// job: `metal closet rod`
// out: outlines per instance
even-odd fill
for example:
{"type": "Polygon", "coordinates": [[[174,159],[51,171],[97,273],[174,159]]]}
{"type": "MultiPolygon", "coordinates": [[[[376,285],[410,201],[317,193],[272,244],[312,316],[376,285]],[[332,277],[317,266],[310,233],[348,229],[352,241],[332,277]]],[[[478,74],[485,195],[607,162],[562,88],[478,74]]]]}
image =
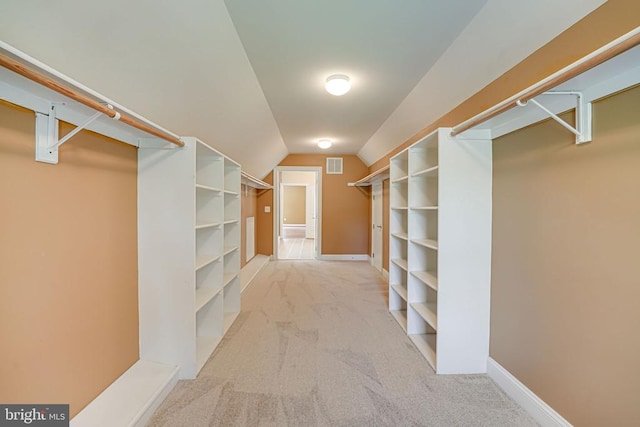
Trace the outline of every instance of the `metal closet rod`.
{"type": "Polygon", "coordinates": [[[4,55],[0,55],[0,65],[28,79],[33,81],[74,100],[111,118],[115,118],[120,115],[118,120],[128,125],[181,147],[185,145],[181,140],[173,136],[164,133],[145,124],[141,123],[102,104],[84,95],[64,86],[45,76],[4,55]]]}
{"type": "Polygon", "coordinates": [[[635,29],[562,69],[548,77],[509,98],[452,128],[451,136],[455,136],[480,124],[516,106],[519,101],[524,103],[554,87],[565,82],[590,69],[597,66],[614,57],[640,44],[640,27],[636,27],[635,29]]]}

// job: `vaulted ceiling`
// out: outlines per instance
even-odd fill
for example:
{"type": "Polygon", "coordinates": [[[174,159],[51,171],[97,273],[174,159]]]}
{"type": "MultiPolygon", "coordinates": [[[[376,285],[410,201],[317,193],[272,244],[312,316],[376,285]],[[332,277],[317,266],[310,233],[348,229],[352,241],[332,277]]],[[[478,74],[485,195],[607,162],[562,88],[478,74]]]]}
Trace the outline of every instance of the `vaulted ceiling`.
{"type": "Polygon", "coordinates": [[[261,178],[289,153],[358,154],[367,164],[372,163],[499,76],[605,1],[601,0],[536,0],[301,0],[111,0],[107,2],[79,2],[75,0],[4,2],[0,16],[0,39],[176,133],[198,137],[241,163],[247,172],[261,178]],[[343,97],[334,97],[323,90],[326,77],[337,72],[351,76],[353,89],[343,97]],[[334,146],[325,152],[314,144],[320,138],[333,138],[334,146]]]}

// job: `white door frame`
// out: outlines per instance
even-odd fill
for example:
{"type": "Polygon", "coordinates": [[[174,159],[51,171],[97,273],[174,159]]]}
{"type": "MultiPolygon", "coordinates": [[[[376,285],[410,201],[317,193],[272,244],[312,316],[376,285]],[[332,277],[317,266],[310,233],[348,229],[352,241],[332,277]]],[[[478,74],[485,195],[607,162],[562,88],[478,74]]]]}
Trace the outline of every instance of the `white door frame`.
{"type": "Polygon", "coordinates": [[[372,200],[371,209],[371,244],[370,253],[374,255],[371,259],[371,263],[378,271],[382,272],[383,268],[383,236],[384,230],[382,229],[383,221],[383,185],[382,180],[377,180],[372,182],[371,191],[371,202],[372,200]],[[376,209],[378,214],[376,216],[376,209]],[[376,242],[378,247],[376,249],[376,242]],[[376,219],[378,223],[376,225],[376,219]]]}
{"type": "Polygon", "coordinates": [[[286,171],[301,172],[315,172],[315,189],[316,209],[317,213],[315,222],[314,259],[318,259],[322,256],[321,252],[322,204],[322,167],[300,166],[279,166],[274,169],[274,188],[275,194],[273,222],[273,228],[276,232],[273,241],[273,248],[274,260],[279,258],[278,250],[279,236],[281,200],[280,189],[281,187],[280,172],[286,171]]]}

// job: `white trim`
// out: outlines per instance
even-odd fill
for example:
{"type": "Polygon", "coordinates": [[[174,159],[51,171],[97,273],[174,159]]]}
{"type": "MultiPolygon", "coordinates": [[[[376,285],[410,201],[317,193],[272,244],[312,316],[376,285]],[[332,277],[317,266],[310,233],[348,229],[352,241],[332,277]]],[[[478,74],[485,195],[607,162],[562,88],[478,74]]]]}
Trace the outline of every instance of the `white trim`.
{"type": "Polygon", "coordinates": [[[285,171],[315,172],[316,202],[316,208],[317,212],[316,221],[316,232],[315,241],[316,249],[314,252],[315,259],[322,259],[320,254],[322,246],[321,235],[322,237],[322,182],[323,170],[321,166],[277,166],[273,171],[274,179],[273,190],[274,188],[273,215],[273,228],[274,232],[272,249],[273,253],[272,257],[273,261],[278,259],[278,243],[280,207],[280,189],[281,185],[279,172],[285,171]]]}
{"type": "Polygon", "coordinates": [[[543,427],[555,427],[559,426],[566,427],[572,427],[572,425],[504,368],[500,364],[489,356],[487,366],[487,372],[490,378],[494,380],[504,391],[504,392],[521,406],[543,427]]]}
{"type": "Polygon", "coordinates": [[[249,262],[247,262],[240,272],[241,292],[242,294],[252,282],[257,275],[270,261],[270,257],[265,255],[260,254],[256,254],[249,262]]]}
{"type": "Polygon", "coordinates": [[[369,261],[370,259],[369,255],[365,254],[355,254],[333,255],[327,255],[323,254],[318,257],[319,260],[328,261],[369,261]]]}
{"type": "Polygon", "coordinates": [[[91,427],[116,426],[141,427],[145,426],[160,405],[177,383],[179,368],[145,360],[139,360],[121,376],[117,379],[73,418],[70,422],[70,427],[91,427]]]}
{"type": "Polygon", "coordinates": [[[384,278],[387,282],[388,284],[389,278],[389,272],[385,269],[383,268],[382,270],[382,274],[384,278]]]}

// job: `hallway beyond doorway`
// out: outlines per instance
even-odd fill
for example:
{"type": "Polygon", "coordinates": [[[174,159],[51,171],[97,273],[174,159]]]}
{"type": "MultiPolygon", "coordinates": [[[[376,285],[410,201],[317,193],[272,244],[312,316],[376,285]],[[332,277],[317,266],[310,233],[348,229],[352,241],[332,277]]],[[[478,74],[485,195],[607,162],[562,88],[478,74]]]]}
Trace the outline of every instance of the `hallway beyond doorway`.
{"type": "Polygon", "coordinates": [[[289,260],[300,259],[314,259],[314,248],[315,240],[311,239],[305,238],[306,226],[284,226],[282,236],[279,240],[278,249],[279,259],[285,259],[289,260]]]}

